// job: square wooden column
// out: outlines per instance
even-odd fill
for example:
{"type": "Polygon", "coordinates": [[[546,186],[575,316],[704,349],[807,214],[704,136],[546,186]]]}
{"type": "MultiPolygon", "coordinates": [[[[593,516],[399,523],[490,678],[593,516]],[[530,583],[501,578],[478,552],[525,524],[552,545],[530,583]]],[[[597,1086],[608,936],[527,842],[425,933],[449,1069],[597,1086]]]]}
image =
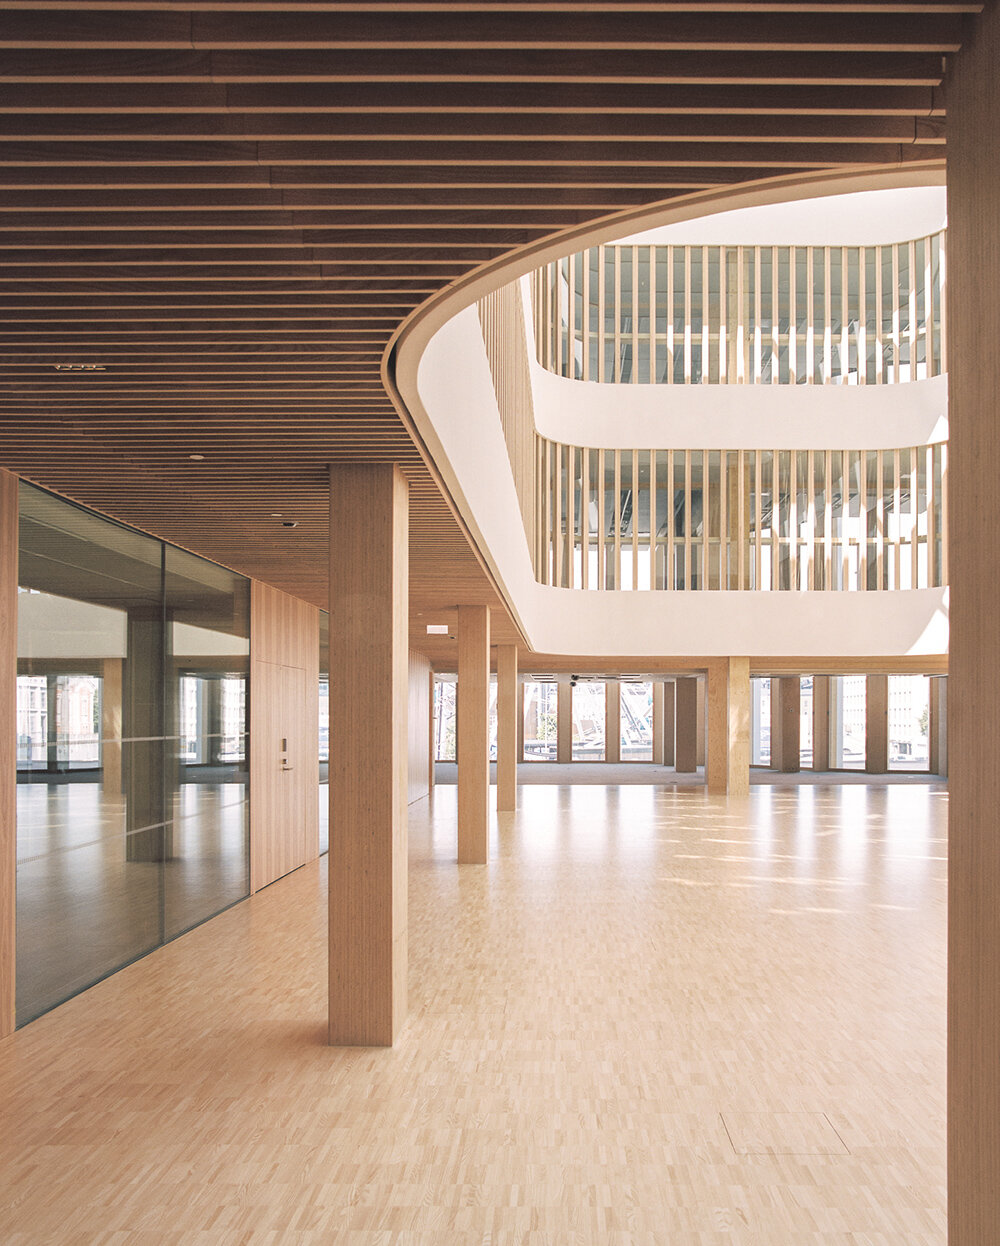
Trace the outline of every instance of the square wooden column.
{"type": "Polygon", "coordinates": [[[948,681],[946,675],[929,678],[928,736],[929,740],[929,773],[947,777],[948,773],[947,710],[947,687],[948,681]]]}
{"type": "Polygon", "coordinates": [[[497,650],[497,810],[514,811],[517,806],[517,748],[518,670],[517,649],[515,645],[498,645],[497,650]]]}
{"type": "Polygon", "coordinates": [[[771,679],[770,715],[771,719],[771,769],[785,773],[798,773],[801,768],[800,756],[801,740],[801,685],[799,676],[784,676],[771,679]]]}
{"type": "Polygon", "coordinates": [[[557,762],[562,764],[572,762],[572,687],[570,683],[565,681],[560,681],[557,686],[557,762]]]}
{"type": "Polygon", "coordinates": [[[408,485],[395,465],[350,464],[330,468],[330,673],[329,1042],[334,1045],[391,1046],[405,1021],[407,1005],[408,503],[408,485]]]}
{"type": "Polygon", "coordinates": [[[708,671],[708,725],[706,781],[710,793],[744,797],[749,791],[750,745],[750,682],[748,658],[728,658],[712,661],[708,671]]]}
{"type": "Polygon", "coordinates": [[[0,731],[0,1039],[13,1032],[15,1024],[16,769],[17,584],[18,580],[18,481],[13,474],[0,468],[0,723],[3,727],[0,731]]]}
{"type": "Polygon", "coordinates": [[[707,754],[706,748],[707,736],[707,678],[703,676],[698,676],[698,693],[696,701],[696,760],[698,766],[705,766],[707,754]]]}
{"type": "Polygon", "coordinates": [[[469,605],[458,608],[457,752],[458,770],[458,862],[464,864],[485,864],[488,859],[489,796],[490,775],[489,748],[490,619],[488,606],[469,605]]]}
{"type": "Polygon", "coordinates": [[[888,772],[888,676],[879,674],[866,676],[866,748],[865,771],[872,774],[883,774],[888,772]]]}
{"type": "Polygon", "coordinates": [[[663,765],[663,744],[664,712],[663,681],[653,681],[652,686],[652,762],[657,765],[663,765]]]}
{"type": "Polygon", "coordinates": [[[830,766],[830,676],[813,675],[813,696],[812,719],[813,746],[812,767],[813,771],[827,771],[830,766]]]}
{"type": "Polygon", "coordinates": [[[1000,123],[1000,7],[994,4],[966,20],[961,51],[948,59],[948,292],[949,474],[956,485],[950,491],[947,546],[950,566],[949,751],[949,900],[948,1209],[950,1246],[991,1246],[1000,1224],[1000,838],[996,827],[1000,802],[1000,575],[1000,527],[998,523],[996,451],[1000,386],[1000,227],[1000,164],[993,154],[1000,123]]]}
{"type": "Polygon", "coordinates": [[[699,698],[699,682],[696,677],[688,676],[676,679],[676,714],[675,767],[678,773],[694,773],[697,769],[697,705],[699,698]]]}
{"type": "Polygon", "coordinates": [[[616,681],[608,681],[605,686],[605,761],[609,763],[618,763],[621,759],[621,684],[616,681]]]}
{"type": "Polygon", "coordinates": [[[676,713],[675,694],[676,688],[675,681],[671,680],[663,682],[663,765],[670,767],[675,765],[676,713]]]}

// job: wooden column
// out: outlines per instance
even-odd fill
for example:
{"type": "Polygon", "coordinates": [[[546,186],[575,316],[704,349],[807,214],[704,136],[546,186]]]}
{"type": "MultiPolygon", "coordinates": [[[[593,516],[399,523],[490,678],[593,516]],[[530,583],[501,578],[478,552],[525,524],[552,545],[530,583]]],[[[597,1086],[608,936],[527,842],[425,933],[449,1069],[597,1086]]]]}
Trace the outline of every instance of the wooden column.
{"type": "Polygon", "coordinates": [[[435,723],[435,677],[432,669],[429,675],[429,703],[428,726],[429,739],[428,748],[428,788],[429,792],[433,790],[435,783],[435,756],[436,746],[435,723]]]}
{"type": "Polygon", "coordinates": [[[785,773],[796,773],[800,771],[800,729],[801,697],[799,676],[771,678],[771,769],[785,773]]]}
{"type": "Polygon", "coordinates": [[[875,774],[883,774],[888,772],[888,676],[883,674],[866,676],[866,749],[865,772],[875,774]]]}
{"type": "Polygon", "coordinates": [[[711,661],[708,672],[707,743],[706,782],[710,793],[744,797],[749,791],[750,744],[750,682],[748,658],[725,658],[711,661]]]}
{"type": "Polygon", "coordinates": [[[560,681],[557,686],[557,763],[568,763],[572,761],[572,687],[568,682],[560,681]]]}
{"type": "Polygon", "coordinates": [[[675,743],[676,731],[675,717],[676,713],[675,700],[675,681],[664,681],[663,688],[663,765],[668,766],[673,766],[675,762],[675,743]]]}
{"type": "Polygon", "coordinates": [[[109,795],[122,795],[122,784],[123,684],[123,658],[108,658],[101,661],[101,783],[103,792],[109,795]]]}
{"type": "Polygon", "coordinates": [[[654,681],[652,685],[652,760],[654,764],[663,766],[664,704],[663,685],[662,681],[654,681]]]}
{"type": "Polygon", "coordinates": [[[676,714],[675,767],[678,773],[694,773],[697,769],[697,703],[699,699],[699,680],[695,677],[681,677],[676,680],[676,714]]]}
{"type": "Polygon", "coordinates": [[[606,685],[605,702],[605,761],[609,763],[618,763],[621,759],[621,684],[616,681],[608,681],[606,685]]]}
{"type": "Polygon", "coordinates": [[[696,758],[698,766],[706,766],[706,747],[707,725],[706,719],[707,699],[707,681],[706,677],[698,676],[698,690],[696,704],[696,758]]]}
{"type": "Polygon", "coordinates": [[[830,764],[830,676],[813,675],[813,701],[812,720],[813,746],[812,769],[816,771],[828,771],[830,764]]]}
{"type": "Polygon", "coordinates": [[[514,811],[517,806],[517,744],[518,668],[517,649],[515,645],[498,645],[497,650],[497,810],[514,811]]]}
{"type": "Polygon", "coordinates": [[[458,862],[464,864],[485,864],[488,859],[489,796],[490,771],[489,760],[489,734],[490,630],[489,607],[482,605],[467,605],[458,609],[459,647],[457,697],[458,825],[458,862]]]}
{"type": "Polygon", "coordinates": [[[967,22],[961,51],[948,60],[948,282],[949,474],[957,486],[950,490],[949,541],[950,588],[949,730],[950,774],[949,825],[949,1196],[949,1246],[988,1246],[995,1241],[1000,1218],[1000,843],[996,825],[1000,799],[1000,583],[1000,526],[998,522],[996,446],[997,396],[1000,392],[1000,253],[997,218],[1000,195],[1000,163],[993,156],[994,136],[1000,129],[1000,7],[994,4],[967,22]]]}
{"type": "Polygon", "coordinates": [[[18,482],[14,475],[0,468],[0,1039],[11,1033],[15,1025],[15,903],[16,881],[16,693],[17,645],[18,519],[18,482]]]}
{"type": "Polygon", "coordinates": [[[947,707],[947,676],[929,678],[929,707],[928,718],[929,772],[946,778],[948,774],[947,707]]]}
{"type": "Polygon", "coordinates": [[[516,692],[516,711],[517,719],[516,760],[519,765],[524,759],[524,683],[519,677],[516,692]]]}
{"type": "Polygon", "coordinates": [[[390,1046],[406,1018],[407,897],[408,485],[395,465],[354,464],[331,467],[330,516],[330,787],[329,1042],[336,1045],[390,1046]]]}

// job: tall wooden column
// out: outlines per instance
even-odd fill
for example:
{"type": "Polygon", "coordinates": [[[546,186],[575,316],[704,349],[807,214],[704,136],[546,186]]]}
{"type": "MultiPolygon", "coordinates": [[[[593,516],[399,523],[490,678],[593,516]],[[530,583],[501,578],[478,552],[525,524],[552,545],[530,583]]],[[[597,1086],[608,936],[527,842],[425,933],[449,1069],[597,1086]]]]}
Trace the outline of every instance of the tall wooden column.
{"type": "Polygon", "coordinates": [[[888,772],[888,676],[879,674],[866,676],[866,754],[865,769],[868,774],[883,774],[888,772]]]}
{"type": "Polygon", "coordinates": [[[813,675],[812,736],[813,740],[812,767],[813,771],[827,771],[830,766],[830,676],[813,675]]]}
{"type": "Polygon", "coordinates": [[[565,681],[560,681],[557,686],[557,762],[563,764],[572,762],[572,694],[573,690],[571,684],[565,681]]]}
{"type": "Polygon", "coordinates": [[[458,607],[459,649],[457,695],[458,827],[458,862],[464,864],[485,864],[488,859],[489,793],[489,734],[490,619],[488,606],[471,605],[458,607]]]}
{"type": "Polygon", "coordinates": [[[947,676],[929,678],[928,736],[929,750],[929,772],[946,778],[948,774],[947,707],[947,676]]]}
{"type": "Polygon", "coordinates": [[[123,658],[107,658],[101,662],[101,780],[103,793],[120,797],[122,790],[123,680],[123,658]]]}
{"type": "Polygon", "coordinates": [[[950,490],[949,538],[950,590],[949,728],[950,732],[949,999],[949,1246],[988,1246],[995,1241],[1000,1215],[1000,839],[995,826],[1000,800],[1000,578],[1000,527],[996,497],[997,396],[1000,392],[1000,233],[1000,163],[993,156],[994,137],[1000,130],[1000,9],[995,3],[967,22],[961,51],[950,60],[948,79],[948,280],[949,472],[957,486],[950,490]]]}
{"type": "Polygon", "coordinates": [[[699,682],[697,677],[680,677],[676,681],[676,714],[675,767],[678,773],[694,773],[697,769],[697,704],[699,697],[699,682]]]}
{"type": "Polygon", "coordinates": [[[710,793],[744,797],[749,791],[750,745],[750,682],[748,657],[713,660],[708,669],[708,724],[706,782],[710,793]]]}
{"type": "Polygon", "coordinates": [[[618,763],[621,759],[621,684],[617,681],[608,681],[605,686],[605,761],[609,763],[618,763]]]}
{"type": "Polygon", "coordinates": [[[706,747],[707,729],[707,678],[703,676],[698,676],[698,693],[696,701],[696,758],[698,766],[705,766],[707,757],[706,747]]]}
{"type": "Polygon", "coordinates": [[[497,809],[504,811],[515,811],[517,806],[517,742],[518,670],[517,649],[515,645],[498,645],[497,650],[497,809]]]}
{"type": "Polygon", "coordinates": [[[653,681],[652,686],[652,762],[657,765],[663,765],[664,704],[663,681],[653,681]]]}
{"type": "Polygon", "coordinates": [[[675,765],[676,716],[675,693],[676,686],[674,680],[663,682],[663,765],[670,767],[675,765]]]}
{"type": "Polygon", "coordinates": [[[15,1025],[15,902],[16,880],[16,724],[18,533],[18,485],[16,476],[0,468],[0,1039],[11,1033],[15,1025]]]}
{"type": "Polygon", "coordinates": [[[798,773],[800,769],[801,732],[800,727],[801,701],[800,680],[798,676],[790,677],[771,678],[771,769],[785,773],[798,773]]]}
{"type": "Polygon", "coordinates": [[[353,464],[331,467],[330,524],[330,663],[329,1042],[336,1045],[390,1046],[405,1021],[407,960],[408,532],[408,485],[395,465],[353,464]]]}

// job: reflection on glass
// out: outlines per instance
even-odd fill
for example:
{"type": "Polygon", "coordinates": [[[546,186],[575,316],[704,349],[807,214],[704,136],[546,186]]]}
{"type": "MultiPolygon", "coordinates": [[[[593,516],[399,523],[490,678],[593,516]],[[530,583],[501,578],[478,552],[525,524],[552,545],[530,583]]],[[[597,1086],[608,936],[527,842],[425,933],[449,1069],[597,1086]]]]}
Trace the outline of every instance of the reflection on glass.
{"type": "Polygon", "coordinates": [[[524,734],[523,761],[555,761],[557,757],[557,707],[558,685],[553,681],[534,681],[525,679],[524,684],[524,734]]]}
{"type": "Polygon", "coordinates": [[[622,761],[652,761],[653,751],[653,686],[651,682],[622,682],[620,686],[621,701],[620,708],[620,755],[622,761]]]}
{"type": "Polygon", "coordinates": [[[572,687],[572,761],[603,761],[605,757],[605,688],[604,682],[583,680],[572,687]]]}
{"type": "Polygon", "coordinates": [[[23,484],[20,494],[17,717],[17,1018],[19,1025],[248,893],[246,694],[249,653],[249,582],[240,576],[23,484]]]}
{"type": "Polygon", "coordinates": [[[437,677],[434,684],[434,760],[439,761],[456,761],[456,750],[457,705],[456,700],[456,682],[454,678],[443,678],[437,677]]]}

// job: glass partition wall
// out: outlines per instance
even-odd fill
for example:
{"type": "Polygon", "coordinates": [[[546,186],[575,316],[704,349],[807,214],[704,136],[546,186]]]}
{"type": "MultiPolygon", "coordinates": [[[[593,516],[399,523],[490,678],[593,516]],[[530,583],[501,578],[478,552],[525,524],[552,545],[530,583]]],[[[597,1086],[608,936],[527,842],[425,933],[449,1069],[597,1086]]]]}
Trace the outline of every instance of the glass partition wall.
{"type": "Polygon", "coordinates": [[[23,1023],[249,894],[247,707],[249,659],[249,580],[22,483],[20,490],[17,723],[17,1022],[23,1023]]]}

